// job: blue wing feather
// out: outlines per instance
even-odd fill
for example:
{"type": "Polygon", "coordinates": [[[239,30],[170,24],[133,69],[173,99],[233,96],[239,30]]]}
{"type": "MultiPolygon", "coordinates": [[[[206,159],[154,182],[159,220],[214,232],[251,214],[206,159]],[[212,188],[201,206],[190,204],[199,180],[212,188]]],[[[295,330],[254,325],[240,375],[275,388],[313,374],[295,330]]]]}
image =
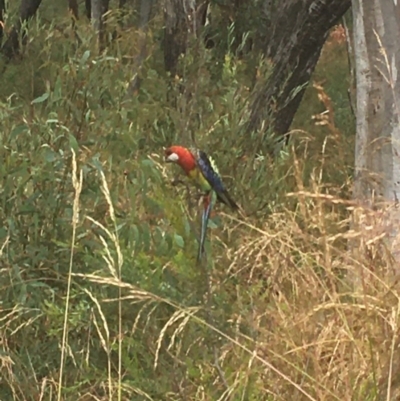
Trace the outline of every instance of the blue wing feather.
{"type": "Polygon", "coordinates": [[[205,152],[201,151],[198,151],[198,155],[197,162],[199,168],[203,175],[217,193],[226,191],[225,187],[222,181],[216,168],[215,164],[210,161],[205,152]]]}
{"type": "Polygon", "coordinates": [[[208,157],[204,151],[198,150],[193,151],[195,156],[198,167],[204,177],[208,182],[216,193],[219,200],[234,209],[238,209],[238,206],[230,196],[225,187],[220,176],[216,165],[212,159],[208,157]]]}

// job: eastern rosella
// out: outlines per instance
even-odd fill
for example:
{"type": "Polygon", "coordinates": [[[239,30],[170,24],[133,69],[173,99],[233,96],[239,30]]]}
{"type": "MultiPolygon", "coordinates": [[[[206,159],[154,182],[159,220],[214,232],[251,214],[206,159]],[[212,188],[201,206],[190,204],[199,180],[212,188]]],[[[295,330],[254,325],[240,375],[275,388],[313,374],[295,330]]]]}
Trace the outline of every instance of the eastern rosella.
{"type": "Polygon", "coordinates": [[[238,206],[228,193],[223,183],[216,166],[213,160],[203,151],[195,149],[190,149],[180,146],[172,146],[165,150],[165,157],[167,162],[172,162],[177,164],[183,169],[186,174],[204,194],[203,202],[204,208],[202,216],[202,221],[199,252],[198,259],[200,259],[204,249],[204,245],[207,227],[212,207],[215,202],[215,195],[218,200],[234,209],[238,209],[238,206]]]}
{"type": "Polygon", "coordinates": [[[182,168],[189,178],[191,178],[201,191],[202,191],[206,194],[213,190],[217,195],[218,200],[229,206],[233,209],[238,209],[238,206],[230,196],[225,187],[220,176],[217,168],[213,160],[203,151],[195,149],[190,149],[180,146],[172,146],[165,150],[166,162],[173,162],[177,164],[182,168]]]}

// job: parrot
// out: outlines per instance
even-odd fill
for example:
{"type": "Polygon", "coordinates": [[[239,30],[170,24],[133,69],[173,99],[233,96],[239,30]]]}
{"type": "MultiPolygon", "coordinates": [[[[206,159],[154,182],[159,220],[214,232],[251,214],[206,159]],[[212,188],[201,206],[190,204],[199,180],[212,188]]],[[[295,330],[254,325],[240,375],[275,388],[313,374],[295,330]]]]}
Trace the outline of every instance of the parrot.
{"type": "Polygon", "coordinates": [[[184,171],[187,175],[203,193],[207,194],[212,191],[215,191],[218,200],[227,205],[234,210],[237,210],[239,207],[231,197],[225,187],[220,176],[214,161],[203,151],[193,148],[189,149],[181,146],[171,146],[165,150],[165,160],[168,162],[172,162],[178,164],[184,171]]]}
{"type": "Polygon", "coordinates": [[[211,211],[214,204],[217,199],[234,210],[240,209],[239,207],[229,194],[224,185],[221,178],[215,163],[212,158],[208,157],[204,151],[193,148],[187,148],[175,145],[170,147],[165,150],[165,158],[166,162],[171,162],[180,166],[186,174],[203,193],[203,209],[199,251],[198,256],[198,260],[200,260],[204,251],[204,245],[206,236],[206,232],[211,211]]]}

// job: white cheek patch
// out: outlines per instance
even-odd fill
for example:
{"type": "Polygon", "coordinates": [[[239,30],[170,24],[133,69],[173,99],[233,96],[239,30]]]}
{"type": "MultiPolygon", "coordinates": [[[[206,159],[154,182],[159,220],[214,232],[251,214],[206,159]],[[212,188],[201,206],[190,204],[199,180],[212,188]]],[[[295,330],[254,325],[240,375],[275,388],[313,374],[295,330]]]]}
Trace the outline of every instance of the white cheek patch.
{"type": "Polygon", "coordinates": [[[173,162],[177,162],[179,160],[179,156],[175,153],[171,153],[167,158],[168,161],[173,162]]]}

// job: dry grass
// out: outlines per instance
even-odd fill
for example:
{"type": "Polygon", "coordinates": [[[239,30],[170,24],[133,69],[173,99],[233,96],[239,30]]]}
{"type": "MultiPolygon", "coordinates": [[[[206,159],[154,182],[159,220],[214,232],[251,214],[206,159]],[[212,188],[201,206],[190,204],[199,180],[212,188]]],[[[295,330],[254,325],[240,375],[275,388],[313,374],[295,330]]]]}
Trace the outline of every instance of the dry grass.
{"type": "MultiPolygon", "coordinates": [[[[394,277],[391,264],[384,257],[384,245],[379,235],[372,241],[369,233],[340,232],[347,221],[334,221],[332,201],[341,204],[339,199],[326,200],[313,194],[305,196],[303,192],[297,196],[307,216],[301,216],[288,211],[282,215],[272,216],[263,228],[252,229],[253,234],[244,238],[230,273],[240,275],[250,289],[253,283],[263,280],[265,284],[253,297],[252,315],[238,317],[253,325],[258,338],[253,343],[257,352],[282,372],[291,372],[291,378],[302,384],[302,388],[318,400],[351,399],[367,399],[368,392],[377,388],[378,378],[387,382],[387,377],[396,343],[399,305],[399,286],[394,277]],[[357,260],[353,256],[353,252],[346,252],[338,243],[348,239],[351,234],[368,244],[368,252],[359,252],[357,260]],[[352,290],[346,276],[351,272],[364,278],[361,287],[352,290]],[[338,229],[334,235],[327,232],[326,226],[332,226],[334,222],[338,229]],[[299,218],[303,217],[308,224],[304,228],[299,225],[299,218]],[[356,396],[355,389],[371,389],[356,396]]],[[[293,390],[289,382],[267,370],[264,375],[266,382],[273,381],[276,395],[286,400],[293,390]]],[[[295,399],[304,399],[298,394],[295,399]]]]}
{"type": "MultiPolygon", "coordinates": [[[[390,260],[386,258],[385,246],[380,235],[373,235],[373,226],[370,232],[348,231],[348,220],[340,220],[336,208],[343,207],[353,210],[355,206],[346,201],[319,193],[303,192],[288,194],[297,197],[299,204],[297,211],[286,210],[255,226],[251,221],[231,219],[237,225],[234,230],[239,238],[236,251],[231,252],[231,263],[225,270],[223,262],[217,264],[217,270],[212,272],[213,292],[217,293],[228,286],[236,292],[234,312],[230,317],[232,330],[226,331],[208,322],[199,315],[202,307],[188,308],[139,288],[119,278],[112,261],[110,246],[106,240],[102,240],[108,274],[97,275],[78,273],[74,275],[100,286],[114,286],[122,291],[121,303],[155,303],[168,305],[175,309],[155,339],[154,369],[157,369],[161,352],[167,352],[180,364],[184,364],[185,354],[190,356],[190,347],[185,350],[182,346],[189,324],[205,327],[219,338],[218,366],[224,372],[225,384],[215,364],[204,363],[203,369],[214,378],[214,385],[223,389],[219,400],[250,399],[245,390],[251,379],[254,394],[264,394],[265,399],[288,400],[374,400],[379,389],[381,397],[392,400],[397,391],[398,328],[400,305],[400,286],[395,278],[390,260]],[[342,244],[355,237],[366,246],[363,252],[359,252],[356,259],[353,251],[346,251],[342,244]],[[354,289],[347,278],[350,272],[362,277],[362,285],[354,289]],[[240,328],[244,326],[250,331],[246,336],[240,328]],[[232,282],[240,283],[234,290],[232,282]]],[[[101,311],[101,303],[119,300],[99,300],[90,295],[102,318],[95,325],[102,344],[109,355],[109,339],[107,319],[101,311]]],[[[208,399],[199,386],[195,399],[208,399]]],[[[118,248],[112,234],[103,226],[104,230],[118,248]]],[[[360,209],[358,213],[371,216],[371,212],[360,209]]],[[[205,342],[205,338],[199,337],[192,344],[205,342]]],[[[136,322],[143,317],[139,312],[136,322]]],[[[111,380],[108,386],[115,386],[111,380]]]]}

